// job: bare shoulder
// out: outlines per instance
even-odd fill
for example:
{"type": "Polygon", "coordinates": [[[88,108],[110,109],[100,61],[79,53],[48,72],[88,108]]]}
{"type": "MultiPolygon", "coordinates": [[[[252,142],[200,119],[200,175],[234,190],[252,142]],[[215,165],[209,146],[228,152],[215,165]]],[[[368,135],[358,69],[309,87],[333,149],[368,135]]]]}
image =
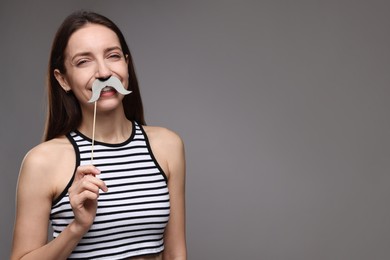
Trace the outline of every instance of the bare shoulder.
{"type": "Polygon", "coordinates": [[[184,145],[182,138],[175,132],[167,128],[156,126],[144,126],[145,131],[148,137],[149,141],[160,145],[165,146],[165,148],[175,148],[179,149],[183,147],[184,145]]]}
{"type": "Polygon", "coordinates": [[[149,140],[152,150],[157,160],[166,173],[168,177],[173,171],[177,164],[184,164],[184,143],[181,137],[175,132],[169,129],[163,127],[155,126],[143,126],[149,140]]]}
{"type": "Polygon", "coordinates": [[[62,179],[63,175],[68,175],[69,171],[71,171],[74,166],[71,162],[75,162],[74,150],[69,141],[64,137],[60,137],[40,144],[31,149],[25,156],[21,166],[19,178],[19,184],[22,184],[44,189],[49,189],[50,193],[55,197],[57,186],[62,184],[58,181],[62,179]]]}
{"type": "Polygon", "coordinates": [[[49,168],[53,165],[57,164],[60,159],[65,155],[72,150],[72,147],[65,137],[61,137],[59,138],[53,139],[49,141],[44,142],[36,146],[29,151],[26,155],[23,161],[22,167],[34,168],[33,169],[37,170],[49,168]]]}

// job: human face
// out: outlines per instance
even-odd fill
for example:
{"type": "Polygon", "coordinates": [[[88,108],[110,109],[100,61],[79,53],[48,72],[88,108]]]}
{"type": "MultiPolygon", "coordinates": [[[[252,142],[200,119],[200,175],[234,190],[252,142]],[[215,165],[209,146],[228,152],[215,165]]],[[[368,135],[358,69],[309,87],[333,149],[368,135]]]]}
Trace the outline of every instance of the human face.
{"type": "MultiPolygon", "coordinates": [[[[128,89],[128,79],[127,62],[122,50],[119,40],[114,31],[104,26],[96,24],[88,24],[83,27],[72,34],[65,50],[65,63],[66,73],[63,74],[56,69],[55,76],[65,90],[71,90],[79,101],[82,109],[87,108],[91,108],[87,101],[92,97],[92,85],[96,78],[104,79],[113,76],[119,78],[125,88],[128,89]]],[[[124,97],[113,90],[102,93],[98,103],[101,108],[108,109],[113,106],[118,106],[124,97]]]]}

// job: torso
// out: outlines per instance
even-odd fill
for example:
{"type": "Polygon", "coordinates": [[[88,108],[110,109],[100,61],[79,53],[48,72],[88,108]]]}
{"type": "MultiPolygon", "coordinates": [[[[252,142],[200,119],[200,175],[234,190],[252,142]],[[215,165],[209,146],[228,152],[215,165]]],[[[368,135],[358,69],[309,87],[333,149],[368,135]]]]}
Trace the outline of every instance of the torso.
{"type": "MultiPolygon", "coordinates": [[[[158,177],[155,173],[149,177],[144,174],[147,174],[146,170],[141,170],[141,172],[137,173],[139,171],[134,171],[135,176],[133,176],[133,170],[130,170],[131,177],[123,183],[122,181],[120,186],[117,180],[116,180],[119,176],[117,172],[117,167],[113,165],[109,166],[114,162],[108,157],[109,161],[103,160],[102,159],[98,160],[98,156],[101,158],[107,157],[106,152],[103,154],[98,154],[99,149],[104,149],[100,151],[106,151],[107,149],[111,149],[118,150],[119,154],[121,154],[126,150],[121,150],[126,147],[132,151],[136,148],[134,158],[139,158],[138,153],[141,152],[142,154],[146,152],[146,150],[142,151],[143,150],[138,151],[141,147],[139,141],[140,136],[144,136],[140,133],[142,128],[137,127],[136,136],[133,143],[129,138],[130,142],[127,141],[122,144],[117,144],[111,145],[102,143],[98,141],[95,142],[96,154],[96,158],[94,162],[99,169],[99,164],[102,171],[102,173],[99,178],[105,181],[105,178],[109,178],[108,184],[109,190],[108,194],[103,194],[99,197],[100,205],[102,205],[102,211],[99,211],[99,206],[95,221],[98,221],[95,223],[105,222],[108,217],[112,215],[113,219],[116,214],[119,221],[124,215],[126,220],[127,218],[126,224],[128,222],[127,226],[123,226],[123,228],[132,226],[139,221],[145,222],[142,226],[146,225],[154,228],[150,231],[153,232],[153,239],[157,239],[158,234],[154,235],[157,229],[161,230],[162,220],[166,223],[168,215],[165,215],[167,211],[162,208],[153,208],[156,207],[167,207],[162,204],[163,200],[167,199],[167,195],[163,195],[162,183],[164,182],[164,173],[158,177]],[[145,198],[149,202],[140,208],[141,211],[137,210],[133,213],[133,206],[127,209],[123,208],[114,209],[115,206],[110,201],[114,199],[118,195],[113,195],[122,190],[123,195],[118,194],[119,197],[114,200],[119,202],[124,203],[131,205],[135,202],[131,199],[134,196],[139,197],[136,202],[143,200],[138,196],[145,193],[145,198]],[[160,223],[157,228],[155,223],[151,226],[150,220],[156,219],[156,223],[160,223]],[[110,185],[115,185],[113,186],[118,187],[118,191],[112,188],[110,194],[110,185]],[[159,203],[151,203],[154,198],[158,199],[159,203]],[[157,185],[156,188],[158,188],[154,193],[152,185],[157,185]],[[153,190],[153,198],[146,194],[150,194],[153,190]],[[150,208],[149,210],[143,211],[143,208],[150,208]],[[111,168],[113,170],[112,174],[109,174],[111,168]],[[121,184],[124,184],[127,183],[126,188],[121,184]],[[144,220],[142,220],[143,216],[147,218],[144,220]],[[105,166],[108,161],[109,165],[105,166]],[[108,206],[107,210],[103,210],[108,206]],[[149,185],[149,180],[152,181],[149,185]],[[140,184],[146,181],[145,184],[140,184]],[[102,174],[108,170],[104,175],[102,174]],[[137,189],[133,191],[134,187],[137,189]],[[149,190],[145,190],[146,187],[149,190]],[[139,176],[136,174],[141,174],[139,176]],[[140,182],[138,185],[138,180],[140,182]],[[137,219],[142,216],[142,218],[137,219]],[[130,184],[134,182],[134,184],[130,184]]],[[[81,152],[81,158],[79,152],[75,157],[75,151],[72,144],[64,138],[59,138],[51,142],[59,148],[56,150],[61,150],[61,160],[52,160],[56,162],[54,166],[53,163],[49,163],[53,168],[53,172],[56,172],[54,180],[55,186],[54,184],[55,190],[54,195],[56,206],[52,208],[53,225],[55,237],[60,233],[62,229],[58,224],[63,222],[66,219],[62,219],[61,215],[67,216],[72,212],[69,204],[69,200],[68,196],[63,197],[65,192],[67,191],[67,186],[73,175],[76,166],[80,164],[81,165],[89,164],[91,162],[89,153],[91,148],[90,141],[81,135],[82,136],[75,134],[73,138],[69,137],[73,144],[77,146],[81,145],[78,149],[83,149],[79,151],[81,152]],[[73,140],[76,136],[77,140],[78,145],[73,140]],[[58,196],[62,200],[57,201],[58,196]],[[57,213],[57,212],[64,212],[59,215],[57,213]],[[55,171],[54,167],[57,168],[55,171]]],[[[159,136],[159,128],[150,127],[152,128],[144,129],[145,133],[148,138],[146,141],[149,140],[150,147],[153,151],[153,154],[155,158],[157,165],[164,171],[163,167],[168,171],[168,163],[163,163],[160,166],[160,161],[164,162],[163,157],[160,152],[155,153],[156,150],[161,151],[161,144],[157,141],[161,139],[159,136]],[[148,139],[151,134],[152,138],[148,139]]],[[[133,162],[133,157],[127,157],[127,154],[126,157],[121,156],[122,159],[115,157],[115,162],[119,160],[123,163],[117,164],[124,169],[132,169],[132,167],[137,166],[133,162]],[[126,162],[130,164],[127,166],[120,166],[126,162]]],[[[150,259],[162,259],[161,254],[157,255],[134,257],[129,259],[143,260],[150,259]]],[[[101,234],[96,230],[100,230],[104,226],[99,226],[99,224],[95,224],[98,226],[92,225],[90,232],[91,236],[95,236],[91,234],[101,234]]],[[[130,233],[119,240],[125,239],[128,236],[132,236],[137,233],[136,230],[138,230],[138,224],[137,224],[132,232],[136,232],[136,233],[130,233]]],[[[155,244],[156,248],[149,252],[148,253],[161,251],[159,244],[155,244]]],[[[141,165],[136,167],[149,167],[153,165],[151,164],[150,166],[144,165],[143,160],[148,158],[141,159],[141,165]]],[[[77,252],[81,252],[86,248],[85,246],[80,248],[78,247],[76,248],[77,252]]],[[[80,243],[92,243],[86,241],[93,241],[86,238],[86,240],[83,239],[80,243]]],[[[120,227],[115,225],[111,227],[116,230],[120,227]]],[[[110,236],[117,237],[116,233],[112,233],[110,236]]],[[[126,176],[121,174],[120,177],[122,179],[126,176]]],[[[169,211],[169,201],[168,203],[168,213],[169,211]]],[[[102,244],[102,245],[104,249],[105,244],[102,244]]],[[[145,237],[146,240],[150,238],[145,237]]],[[[167,192],[166,188],[163,189],[167,192]]],[[[132,227],[129,231],[133,230],[132,227]]],[[[127,241],[133,241],[132,239],[127,241]]],[[[151,170],[154,172],[156,170],[151,170]]],[[[152,163],[152,160],[149,162],[152,163]]],[[[137,203],[133,205],[137,205],[137,203]]],[[[122,219],[120,222],[122,223],[122,219]]],[[[143,250],[139,252],[143,252],[143,250]]]]}
{"type": "MultiPolygon", "coordinates": [[[[76,159],[73,146],[65,136],[62,136],[51,140],[41,145],[47,146],[46,150],[51,150],[45,156],[49,157],[47,161],[48,172],[57,173],[52,175],[52,181],[53,193],[52,195],[53,201],[60,196],[72,177],[76,163],[76,159]]],[[[149,126],[143,126],[150,143],[154,155],[169,180],[169,173],[168,164],[163,151],[163,145],[160,137],[160,133],[163,129],[159,127],[149,126]]]]}

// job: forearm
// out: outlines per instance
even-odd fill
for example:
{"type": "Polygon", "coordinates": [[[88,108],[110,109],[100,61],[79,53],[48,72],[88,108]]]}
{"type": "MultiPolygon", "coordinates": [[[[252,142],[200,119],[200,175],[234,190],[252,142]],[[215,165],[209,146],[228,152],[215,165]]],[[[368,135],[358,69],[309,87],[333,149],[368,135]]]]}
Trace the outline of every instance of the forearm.
{"type": "Polygon", "coordinates": [[[31,251],[21,256],[14,253],[11,258],[13,260],[56,260],[67,259],[79,242],[83,236],[85,232],[80,228],[73,222],[61,232],[59,236],[51,241],[45,245],[41,247],[31,251]]]}

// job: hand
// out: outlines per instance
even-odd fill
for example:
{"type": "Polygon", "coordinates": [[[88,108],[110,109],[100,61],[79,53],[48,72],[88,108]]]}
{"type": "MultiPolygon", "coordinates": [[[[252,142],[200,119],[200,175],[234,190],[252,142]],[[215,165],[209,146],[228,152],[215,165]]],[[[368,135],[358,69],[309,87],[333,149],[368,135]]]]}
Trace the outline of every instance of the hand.
{"type": "Polygon", "coordinates": [[[96,167],[92,165],[86,166],[79,166],[76,171],[74,180],[72,186],[68,189],[70,203],[75,217],[74,221],[83,233],[87,232],[91,226],[94,220],[96,215],[97,205],[97,199],[99,195],[99,189],[105,192],[108,190],[104,182],[95,176],[101,173],[96,167]]]}

